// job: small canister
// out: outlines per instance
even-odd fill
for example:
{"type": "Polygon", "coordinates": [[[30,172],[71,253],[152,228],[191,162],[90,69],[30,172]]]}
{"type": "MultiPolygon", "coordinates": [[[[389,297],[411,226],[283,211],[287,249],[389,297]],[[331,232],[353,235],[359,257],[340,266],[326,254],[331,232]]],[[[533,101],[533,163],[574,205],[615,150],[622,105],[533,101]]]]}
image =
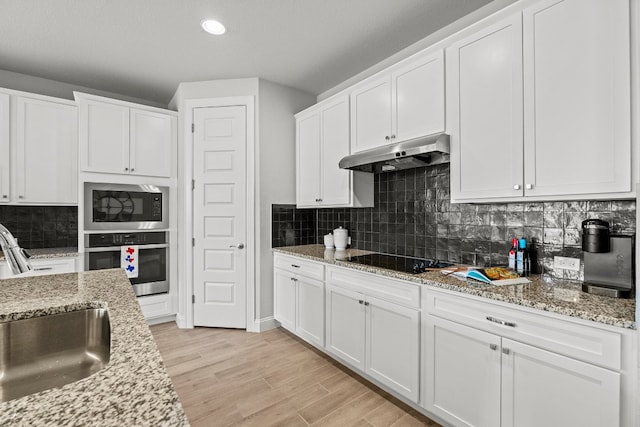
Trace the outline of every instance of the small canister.
{"type": "Polygon", "coordinates": [[[325,248],[329,249],[333,249],[334,247],[334,238],[332,234],[330,233],[326,235],[324,235],[324,242],[325,248]]]}

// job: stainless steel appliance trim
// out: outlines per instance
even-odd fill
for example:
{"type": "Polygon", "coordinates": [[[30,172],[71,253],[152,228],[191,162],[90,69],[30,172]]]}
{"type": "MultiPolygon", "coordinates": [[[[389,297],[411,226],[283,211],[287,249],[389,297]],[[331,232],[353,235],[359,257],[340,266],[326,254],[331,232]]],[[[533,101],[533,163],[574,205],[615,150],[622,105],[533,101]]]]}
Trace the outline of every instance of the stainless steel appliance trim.
{"type": "MultiPolygon", "coordinates": [[[[119,252],[121,246],[107,246],[105,247],[85,248],[85,252],[119,252]]],[[[151,249],[169,248],[169,243],[160,244],[156,244],[146,245],[145,244],[139,245],[133,244],[123,244],[122,246],[138,246],[140,250],[151,249]]]]}
{"type": "Polygon", "coordinates": [[[169,284],[168,280],[166,281],[148,282],[136,284],[132,285],[134,292],[136,296],[146,296],[169,292],[169,284]]]}
{"type": "Polygon", "coordinates": [[[150,185],[113,184],[86,182],[84,188],[84,220],[85,230],[130,230],[128,231],[167,229],[169,228],[169,187],[150,185]],[[108,223],[100,222],[94,223],[92,213],[93,201],[92,190],[107,191],[122,191],[150,193],[162,193],[162,221],[146,221],[118,222],[108,223]]]}

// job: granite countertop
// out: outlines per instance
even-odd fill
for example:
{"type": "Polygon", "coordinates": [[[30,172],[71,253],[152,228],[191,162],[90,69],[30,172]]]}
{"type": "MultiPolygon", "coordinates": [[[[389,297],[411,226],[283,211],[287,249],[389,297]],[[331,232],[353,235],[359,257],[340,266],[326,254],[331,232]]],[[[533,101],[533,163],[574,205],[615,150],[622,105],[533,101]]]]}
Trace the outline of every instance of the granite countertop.
{"type": "MultiPolygon", "coordinates": [[[[24,249],[31,257],[31,259],[45,259],[50,258],[71,257],[75,257],[79,255],[78,248],[76,247],[65,247],[61,248],[53,248],[31,249],[24,249]]],[[[0,261],[5,261],[4,253],[0,250],[0,261]]]]}
{"type": "Polygon", "coordinates": [[[451,276],[444,276],[441,272],[433,271],[417,274],[411,274],[352,263],[343,259],[372,252],[354,249],[343,251],[327,250],[321,245],[296,246],[273,248],[275,252],[291,255],[331,264],[409,281],[429,286],[473,295],[555,313],[561,314],[623,328],[635,329],[635,299],[619,299],[589,294],[581,291],[581,282],[560,280],[545,276],[534,276],[528,277],[533,283],[522,285],[495,286],[472,280],[463,281],[451,276]]]}
{"type": "Polygon", "coordinates": [[[111,356],[108,365],[93,375],[61,387],[47,390],[6,402],[0,403],[0,425],[57,426],[84,426],[88,425],[115,426],[149,425],[160,426],[189,426],[188,421],[126,275],[121,268],[78,273],[8,279],[0,281],[0,322],[72,311],[88,308],[108,308],[111,328],[111,356]]]}

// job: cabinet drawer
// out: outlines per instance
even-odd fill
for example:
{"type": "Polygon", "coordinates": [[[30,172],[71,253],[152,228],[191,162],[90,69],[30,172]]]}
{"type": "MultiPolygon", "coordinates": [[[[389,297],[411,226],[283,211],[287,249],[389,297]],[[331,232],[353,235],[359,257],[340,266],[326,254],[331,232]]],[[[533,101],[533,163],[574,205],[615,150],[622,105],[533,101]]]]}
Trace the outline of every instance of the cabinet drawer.
{"type": "Polygon", "coordinates": [[[34,275],[43,275],[67,273],[71,273],[76,271],[75,264],[75,258],[69,257],[71,258],[49,259],[40,259],[32,260],[31,262],[33,269],[34,275]]]}
{"type": "Polygon", "coordinates": [[[434,292],[429,292],[425,297],[425,308],[430,314],[493,333],[544,349],[612,369],[621,370],[621,333],[619,333],[585,325],[569,320],[560,319],[542,314],[533,313],[522,309],[512,308],[489,302],[480,301],[467,297],[434,292]]]}
{"type": "Polygon", "coordinates": [[[391,302],[415,309],[420,309],[420,286],[406,282],[374,274],[337,267],[327,267],[327,282],[341,287],[350,289],[360,292],[391,302]]]}
{"type": "Polygon", "coordinates": [[[289,256],[277,253],[274,253],[274,267],[293,273],[302,275],[313,279],[324,280],[324,265],[320,263],[296,257],[289,256]]]}

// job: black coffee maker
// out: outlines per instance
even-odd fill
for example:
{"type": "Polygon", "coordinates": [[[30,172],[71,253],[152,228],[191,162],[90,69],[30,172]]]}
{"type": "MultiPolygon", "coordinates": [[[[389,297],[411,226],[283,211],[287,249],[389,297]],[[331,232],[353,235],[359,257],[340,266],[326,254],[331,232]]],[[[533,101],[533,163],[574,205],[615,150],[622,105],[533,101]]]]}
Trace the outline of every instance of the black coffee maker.
{"type": "Polygon", "coordinates": [[[584,282],[582,286],[583,291],[595,294],[620,298],[627,298],[633,294],[635,283],[635,236],[631,234],[611,234],[608,222],[598,219],[588,219],[582,222],[582,249],[584,253],[584,282]]]}

